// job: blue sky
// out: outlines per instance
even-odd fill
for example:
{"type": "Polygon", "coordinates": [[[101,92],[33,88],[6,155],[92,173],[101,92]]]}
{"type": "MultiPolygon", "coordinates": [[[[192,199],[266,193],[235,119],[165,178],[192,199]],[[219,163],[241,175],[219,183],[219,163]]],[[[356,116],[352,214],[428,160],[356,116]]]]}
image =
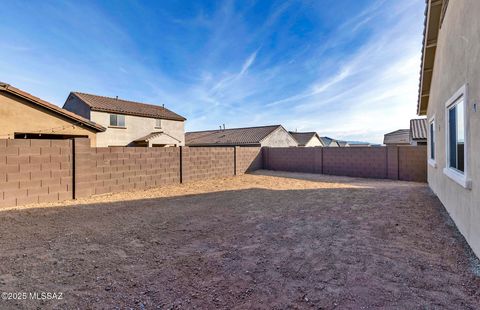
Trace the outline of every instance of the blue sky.
{"type": "Polygon", "coordinates": [[[238,0],[212,1],[17,1],[4,1],[1,6],[5,12],[0,20],[0,81],[6,82],[60,106],[70,91],[78,91],[164,105],[187,118],[186,130],[214,129],[224,122],[228,128],[282,123],[288,130],[311,131],[341,139],[381,142],[385,132],[409,127],[409,119],[415,117],[420,63],[423,25],[424,0],[327,0],[295,1],[238,0]]]}

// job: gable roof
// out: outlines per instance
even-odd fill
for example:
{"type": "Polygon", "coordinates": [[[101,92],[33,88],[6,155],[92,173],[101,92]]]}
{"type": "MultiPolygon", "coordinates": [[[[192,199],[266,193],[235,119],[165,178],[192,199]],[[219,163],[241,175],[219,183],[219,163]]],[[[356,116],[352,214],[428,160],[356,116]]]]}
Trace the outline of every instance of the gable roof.
{"type": "Polygon", "coordinates": [[[76,92],[72,92],[69,94],[77,97],[90,107],[90,109],[94,111],[115,113],[145,117],[182,121],[187,119],[161,106],[125,100],[121,99],[76,92]]]}
{"type": "Polygon", "coordinates": [[[410,130],[411,138],[414,140],[422,140],[427,139],[427,119],[414,119],[410,120],[410,130]]]}
{"type": "Polygon", "coordinates": [[[417,111],[417,115],[425,115],[427,111],[433,70],[439,31],[441,26],[443,17],[446,11],[448,4],[448,0],[425,0],[426,2],[424,25],[422,53],[420,75],[419,92],[418,96],[417,111]]]}
{"type": "Polygon", "coordinates": [[[28,101],[33,104],[43,108],[58,115],[62,116],[83,126],[88,127],[97,131],[104,131],[107,129],[102,126],[91,121],[65,109],[59,107],[46,101],[32,95],[31,94],[14,87],[4,82],[0,82],[0,91],[6,92],[21,98],[28,101]]]}
{"type": "Polygon", "coordinates": [[[401,129],[385,134],[383,143],[386,144],[410,144],[410,129],[401,129]]]}
{"type": "Polygon", "coordinates": [[[292,131],[288,132],[293,136],[298,143],[299,146],[305,146],[312,138],[316,137],[319,139],[321,144],[323,145],[323,144],[320,138],[316,132],[290,132],[292,131]]]}
{"type": "Polygon", "coordinates": [[[337,140],[337,144],[338,143],[340,147],[345,147],[349,146],[349,142],[347,141],[337,140]]]}
{"type": "Polygon", "coordinates": [[[329,147],[330,146],[337,145],[335,146],[340,146],[339,142],[336,140],[332,138],[324,136],[325,137],[320,137],[320,141],[322,142],[323,146],[329,147]]]}
{"type": "Polygon", "coordinates": [[[259,144],[268,136],[276,130],[281,129],[286,130],[280,125],[270,125],[268,126],[249,127],[241,128],[235,128],[190,132],[186,132],[185,135],[186,145],[192,146],[211,145],[244,145],[259,144]]]}

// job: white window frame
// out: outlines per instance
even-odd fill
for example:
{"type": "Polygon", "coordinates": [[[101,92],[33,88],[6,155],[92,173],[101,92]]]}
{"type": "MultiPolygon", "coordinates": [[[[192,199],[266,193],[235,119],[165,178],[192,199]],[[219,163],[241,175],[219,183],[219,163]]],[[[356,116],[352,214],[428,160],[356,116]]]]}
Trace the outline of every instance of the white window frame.
{"type": "Polygon", "coordinates": [[[116,128],[126,128],[126,119],[125,115],[121,114],[111,113],[109,115],[109,127],[116,128]],[[116,125],[112,125],[111,122],[111,116],[114,115],[116,116],[117,123],[116,125]],[[124,125],[122,126],[117,124],[119,123],[118,120],[119,116],[122,117],[123,117],[124,123],[124,125]]]}
{"type": "Polygon", "coordinates": [[[427,138],[428,136],[427,142],[428,140],[427,146],[428,150],[427,155],[428,153],[428,164],[434,168],[437,168],[437,165],[436,160],[438,155],[436,149],[438,145],[437,140],[437,131],[436,126],[435,115],[433,115],[428,121],[428,133],[427,138]],[[434,157],[432,159],[431,153],[432,149],[431,146],[432,140],[434,140],[434,148],[433,152],[434,157]],[[431,127],[433,124],[433,139],[432,138],[431,131],[431,127]]]}
{"type": "Polygon", "coordinates": [[[468,153],[470,141],[469,140],[470,134],[469,130],[468,113],[469,111],[468,106],[468,85],[464,84],[446,103],[445,108],[445,167],[443,171],[446,176],[466,189],[471,189],[471,181],[468,174],[469,162],[469,157],[468,153]],[[449,150],[450,144],[449,138],[450,134],[449,117],[449,109],[454,105],[456,105],[459,100],[463,100],[464,110],[464,132],[465,136],[464,155],[464,171],[463,173],[453,168],[451,168],[449,164],[450,160],[450,154],[449,150]]]}

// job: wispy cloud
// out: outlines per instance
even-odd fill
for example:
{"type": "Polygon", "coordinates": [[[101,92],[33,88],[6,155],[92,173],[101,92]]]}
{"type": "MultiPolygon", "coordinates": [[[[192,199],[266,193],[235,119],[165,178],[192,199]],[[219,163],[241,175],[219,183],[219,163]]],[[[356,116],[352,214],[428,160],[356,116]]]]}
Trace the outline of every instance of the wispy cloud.
{"type": "Polygon", "coordinates": [[[335,13],[335,19],[324,15],[325,3],[312,1],[285,1],[279,2],[230,0],[219,3],[203,1],[147,4],[143,2],[102,3],[83,1],[78,9],[77,2],[66,2],[61,5],[44,4],[26,5],[20,1],[8,3],[10,14],[0,20],[0,28],[5,30],[4,44],[0,43],[0,79],[9,82],[60,105],[71,90],[80,90],[165,105],[188,118],[187,130],[215,128],[224,122],[229,126],[242,126],[281,123],[290,129],[310,130],[344,139],[381,142],[383,133],[409,125],[408,120],[414,116],[418,82],[423,6],[423,0],[408,0],[397,2],[382,0],[364,3],[354,0],[331,2],[327,10],[335,13]]]}

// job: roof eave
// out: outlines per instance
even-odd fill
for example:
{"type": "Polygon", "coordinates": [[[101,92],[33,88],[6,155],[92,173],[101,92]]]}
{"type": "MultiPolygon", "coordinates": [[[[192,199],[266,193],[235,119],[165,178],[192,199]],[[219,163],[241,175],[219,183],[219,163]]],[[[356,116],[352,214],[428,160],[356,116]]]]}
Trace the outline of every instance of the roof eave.
{"type": "Polygon", "coordinates": [[[438,36],[442,11],[443,0],[426,0],[426,4],[424,36],[422,51],[422,60],[420,74],[419,93],[417,107],[417,115],[426,115],[428,107],[430,93],[430,89],[434,64],[438,36]]]}

